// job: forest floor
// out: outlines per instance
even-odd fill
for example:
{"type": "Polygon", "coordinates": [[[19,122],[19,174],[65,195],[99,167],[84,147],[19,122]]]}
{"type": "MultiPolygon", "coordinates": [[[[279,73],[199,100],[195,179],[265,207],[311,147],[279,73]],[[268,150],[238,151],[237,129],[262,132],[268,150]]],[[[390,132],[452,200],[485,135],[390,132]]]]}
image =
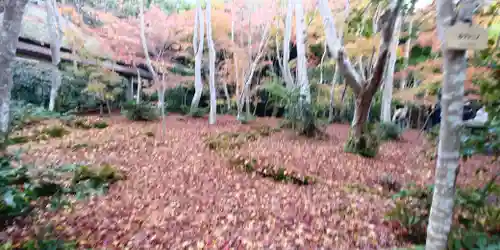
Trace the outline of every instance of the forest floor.
{"type": "MultiPolygon", "coordinates": [[[[422,152],[425,147],[424,136],[418,137],[418,131],[406,131],[402,140],[384,143],[375,159],[368,159],[343,152],[349,126],[340,124],[329,125],[326,130],[329,138],[324,140],[308,139],[295,136],[292,132],[283,130],[247,142],[228,153],[257,160],[261,163],[279,165],[300,174],[315,177],[318,181],[307,186],[281,182],[235,169],[230,166],[228,158],[207,147],[204,137],[227,131],[249,130],[253,125],[241,125],[232,117],[218,117],[216,126],[209,126],[206,119],[183,118],[171,115],[166,120],[167,129],[163,137],[160,122],[131,122],[119,116],[105,119],[111,125],[104,129],[76,130],[59,139],[51,139],[42,143],[31,142],[24,145],[23,161],[33,163],[38,167],[77,162],[98,164],[109,163],[126,172],[127,179],[113,184],[107,194],[76,202],[70,210],[46,211],[12,225],[6,230],[9,238],[18,239],[34,236],[49,223],[55,227],[58,234],[97,249],[230,249],[294,249],[378,249],[401,245],[382,218],[393,205],[390,194],[383,192],[379,180],[389,174],[403,185],[414,183],[422,185],[433,183],[435,163],[422,152]],[[72,148],[76,143],[87,145],[79,149],[72,148]]],[[[459,185],[476,185],[484,183],[490,173],[497,171],[500,166],[488,166],[491,170],[483,176],[475,176],[476,170],[487,165],[487,157],[473,157],[461,166],[459,185]]],[[[276,125],[275,119],[259,119],[253,123],[276,125]]]]}

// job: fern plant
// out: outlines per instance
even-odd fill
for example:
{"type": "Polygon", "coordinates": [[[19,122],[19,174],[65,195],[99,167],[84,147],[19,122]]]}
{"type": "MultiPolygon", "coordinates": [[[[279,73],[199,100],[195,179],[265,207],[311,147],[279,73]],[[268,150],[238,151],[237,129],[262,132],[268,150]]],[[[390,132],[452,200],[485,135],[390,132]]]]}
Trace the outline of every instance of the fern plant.
{"type": "Polygon", "coordinates": [[[262,89],[268,92],[268,100],[281,107],[284,107],[285,111],[285,120],[282,126],[288,127],[296,131],[300,134],[310,137],[317,135],[319,132],[318,125],[316,120],[317,114],[317,110],[315,107],[313,100],[310,105],[302,101],[299,88],[287,88],[275,77],[272,81],[267,83],[262,86],[262,89]]]}

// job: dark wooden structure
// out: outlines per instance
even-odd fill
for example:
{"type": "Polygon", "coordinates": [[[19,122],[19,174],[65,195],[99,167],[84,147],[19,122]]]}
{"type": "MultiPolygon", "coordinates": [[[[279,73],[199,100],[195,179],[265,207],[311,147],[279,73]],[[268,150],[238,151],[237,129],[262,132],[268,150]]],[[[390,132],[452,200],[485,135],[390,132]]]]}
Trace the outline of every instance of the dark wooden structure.
{"type": "MultiPolygon", "coordinates": [[[[39,61],[51,62],[51,54],[50,45],[24,37],[20,37],[18,42],[16,54],[18,57],[32,59],[39,61]]],[[[147,80],[152,80],[153,78],[151,73],[147,69],[146,65],[140,65],[137,67],[119,62],[101,61],[100,64],[107,69],[113,70],[124,77],[131,78],[137,78],[137,68],[142,79],[147,80]]],[[[94,65],[98,62],[92,60],[84,60],[73,55],[71,49],[62,47],[61,50],[61,60],[64,62],[73,62],[75,59],[79,64],[94,65]]]]}

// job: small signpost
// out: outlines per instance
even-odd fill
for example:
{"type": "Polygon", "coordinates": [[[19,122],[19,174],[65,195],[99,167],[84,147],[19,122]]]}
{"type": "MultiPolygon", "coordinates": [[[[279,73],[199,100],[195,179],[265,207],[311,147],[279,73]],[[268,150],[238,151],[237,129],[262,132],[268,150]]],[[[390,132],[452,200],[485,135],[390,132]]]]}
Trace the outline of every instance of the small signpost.
{"type": "Polygon", "coordinates": [[[479,50],[488,48],[488,35],[487,30],[481,27],[476,26],[462,22],[458,22],[449,28],[445,33],[445,44],[446,49],[469,50],[479,50]]]}

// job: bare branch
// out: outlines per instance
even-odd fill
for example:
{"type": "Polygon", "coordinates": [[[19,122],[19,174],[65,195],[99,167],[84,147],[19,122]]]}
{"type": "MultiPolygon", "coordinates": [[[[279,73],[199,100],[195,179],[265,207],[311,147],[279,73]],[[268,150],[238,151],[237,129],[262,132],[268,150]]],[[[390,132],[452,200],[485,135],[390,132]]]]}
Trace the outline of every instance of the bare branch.
{"type": "MultiPolygon", "coordinates": [[[[245,88],[244,89],[247,89],[251,82],[254,73],[258,63],[263,53],[264,48],[268,41],[269,37],[269,31],[271,22],[267,22],[267,23],[263,32],[256,57],[251,64],[250,71],[246,78],[246,80],[244,84],[245,88]]],[[[245,90],[240,93],[239,100],[240,103],[243,99],[244,95],[246,94],[245,90]]]]}

